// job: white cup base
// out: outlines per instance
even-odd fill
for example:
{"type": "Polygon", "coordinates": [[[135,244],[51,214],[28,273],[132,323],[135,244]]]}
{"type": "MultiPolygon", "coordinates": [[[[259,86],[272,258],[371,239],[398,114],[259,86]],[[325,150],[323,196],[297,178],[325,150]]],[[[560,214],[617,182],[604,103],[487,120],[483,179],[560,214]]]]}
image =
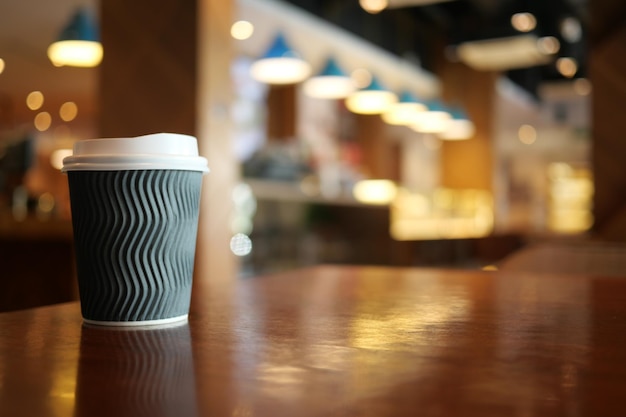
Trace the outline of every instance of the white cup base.
{"type": "Polygon", "coordinates": [[[94,320],[83,318],[83,321],[87,324],[96,326],[117,327],[154,327],[167,326],[173,324],[182,324],[188,321],[188,314],[164,319],[149,320],[139,321],[102,321],[94,320]]]}

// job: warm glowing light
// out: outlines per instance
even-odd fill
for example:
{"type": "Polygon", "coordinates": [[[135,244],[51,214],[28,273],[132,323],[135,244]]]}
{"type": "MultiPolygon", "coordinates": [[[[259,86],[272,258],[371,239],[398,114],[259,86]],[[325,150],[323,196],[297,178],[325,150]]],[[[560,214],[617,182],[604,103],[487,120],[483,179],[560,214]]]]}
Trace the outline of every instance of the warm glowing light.
{"type": "Polygon", "coordinates": [[[548,227],[554,231],[564,233],[576,233],[588,230],[593,225],[592,203],[594,191],[594,186],[591,171],[587,169],[577,169],[566,163],[552,163],[548,168],[548,177],[550,181],[549,192],[549,198],[548,227]]]}
{"type": "Polygon", "coordinates": [[[230,248],[234,255],[242,257],[252,253],[252,242],[250,238],[246,235],[242,233],[237,233],[231,238],[230,243],[230,248]]]}
{"type": "Polygon", "coordinates": [[[409,93],[405,92],[400,96],[400,101],[389,106],[388,110],[384,112],[381,116],[384,121],[389,124],[410,126],[418,121],[421,114],[427,110],[427,106],[419,101],[409,93]]]}
{"type": "Polygon", "coordinates": [[[397,96],[392,92],[384,90],[361,90],[355,92],[346,98],[346,107],[352,112],[360,114],[380,114],[386,111],[393,103],[397,102],[397,96]]]}
{"type": "Polygon", "coordinates": [[[478,70],[495,71],[503,71],[513,69],[525,68],[549,63],[552,59],[551,54],[546,54],[536,36],[531,34],[527,34],[508,37],[462,42],[456,49],[459,59],[468,65],[478,70]]]}
{"type": "Polygon", "coordinates": [[[575,59],[568,57],[562,57],[557,60],[556,65],[557,69],[563,76],[567,78],[571,78],[575,75],[578,70],[578,65],[575,59]]]}
{"type": "Polygon", "coordinates": [[[537,47],[540,52],[547,55],[553,55],[557,53],[560,49],[560,44],[559,40],[555,37],[551,36],[548,36],[537,39],[537,47]]]}
{"type": "Polygon", "coordinates": [[[461,119],[452,119],[447,122],[446,129],[437,135],[440,139],[449,140],[464,140],[469,139],[474,136],[475,131],[475,127],[474,123],[469,120],[461,119]]]}
{"type": "Polygon", "coordinates": [[[518,133],[518,137],[521,142],[527,145],[531,145],[535,142],[537,138],[537,134],[536,130],[533,126],[526,124],[519,126],[518,133]]]}
{"type": "Polygon", "coordinates": [[[409,191],[405,189],[400,189],[391,207],[391,218],[390,231],[393,238],[399,240],[447,239],[456,238],[470,238],[486,236],[492,232],[494,223],[493,208],[493,200],[491,194],[485,190],[465,189],[461,190],[445,189],[437,189],[429,195],[409,191]]]}
{"type": "Polygon", "coordinates": [[[42,92],[40,91],[33,91],[28,94],[28,95],[26,99],[26,103],[29,109],[34,110],[38,110],[43,105],[44,101],[44,96],[42,92]]]}
{"type": "Polygon", "coordinates": [[[360,6],[367,12],[371,14],[375,14],[379,13],[383,10],[388,6],[388,0],[359,0],[360,6]]]}
{"type": "Polygon", "coordinates": [[[67,122],[71,121],[75,119],[77,115],[78,109],[77,105],[73,102],[69,101],[71,102],[66,102],[62,104],[59,110],[59,115],[62,120],[67,122]]]}
{"type": "Polygon", "coordinates": [[[323,77],[313,77],[307,80],[304,85],[304,92],[311,97],[326,99],[340,99],[345,98],[355,91],[355,86],[350,77],[336,76],[325,76],[323,77]]]}
{"type": "Polygon", "coordinates": [[[234,22],[232,26],[230,31],[231,35],[234,39],[240,40],[244,40],[251,37],[254,31],[254,26],[251,22],[243,20],[239,20],[241,21],[234,22]]]}
{"type": "Polygon", "coordinates": [[[511,18],[511,23],[513,27],[517,30],[521,32],[529,32],[535,29],[537,22],[535,17],[532,13],[524,12],[522,13],[515,13],[511,18]]]}
{"type": "Polygon", "coordinates": [[[356,86],[353,80],[344,72],[335,59],[331,57],[326,62],[323,68],[317,75],[306,80],[303,85],[304,92],[309,96],[322,99],[342,99],[347,97],[355,91],[356,86]]]}
{"type": "Polygon", "coordinates": [[[574,85],[573,85],[575,93],[582,96],[586,96],[590,94],[592,90],[592,85],[590,81],[588,79],[584,78],[579,78],[574,81],[574,85]]]}
{"type": "Polygon", "coordinates": [[[302,81],[310,75],[310,65],[301,59],[294,57],[283,57],[279,58],[273,58],[255,62],[251,67],[251,72],[253,79],[270,84],[290,84],[302,81]]]}
{"type": "Polygon", "coordinates": [[[82,40],[63,40],[51,44],[48,49],[48,55],[53,65],[58,66],[94,67],[100,64],[103,56],[103,50],[102,46],[99,42],[82,40]]]}
{"type": "Polygon", "coordinates": [[[448,128],[448,124],[451,119],[451,115],[445,111],[435,110],[437,111],[427,111],[420,114],[415,124],[410,127],[416,131],[422,133],[442,133],[448,128]]]}
{"type": "Polygon", "coordinates": [[[4,71],[5,67],[5,62],[1,57],[0,59],[0,74],[4,71]]]}
{"type": "Polygon", "coordinates": [[[304,60],[289,46],[285,37],[279,33],[274,39],[272,43],[264,55],[253,63],[250,68],[250,75],[256,80],[263,83],[272,84],[291,84],[300,82],[308,78],[311,72],[311,67],[309,63],[304,60]]]}
{"type": "Polygon", "coordinates": [[[50,162],[51,166],[59,170],[61,170],[63,166],[63,159],[68,156],[72,156],[72,149],[57,149],[52,152],[50,158],[50,162]]]}
{"type": "Polygon", "coordinates": [[[362,203],[367,204],[383,205],[388,204],[393,200],[396,194],[397,190],[396,184],[393,181],[380,179],[373,180],[363,180],[356,183],[353,189],[353,194],[356,200],[362,203]]]}
{"type": "Polygon", "coordinates": [[[52,119],[51,120],[51,115],[47,112],[40,112],[35,116],[34,123],[35,128],[40,131],[46,131],[50,127],[52,119]]]}

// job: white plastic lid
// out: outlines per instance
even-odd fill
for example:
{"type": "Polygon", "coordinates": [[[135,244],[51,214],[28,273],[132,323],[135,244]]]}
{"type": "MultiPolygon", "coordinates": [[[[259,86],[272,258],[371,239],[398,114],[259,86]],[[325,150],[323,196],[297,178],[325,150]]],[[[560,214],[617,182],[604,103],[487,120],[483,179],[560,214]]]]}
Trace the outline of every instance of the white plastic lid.
{"type": "Polygon", "coordinates": [[[102,171],[158,169],[181,170],[200,171],[205,173],[209,172],[207,159],[198,155],[197,141],[195,137],[187,135],[168,133],[159,133],[129,138],[110,138],[81,140],[74,143],[72,155],[63,159],[63,172],[72,171],[102,171]]]}

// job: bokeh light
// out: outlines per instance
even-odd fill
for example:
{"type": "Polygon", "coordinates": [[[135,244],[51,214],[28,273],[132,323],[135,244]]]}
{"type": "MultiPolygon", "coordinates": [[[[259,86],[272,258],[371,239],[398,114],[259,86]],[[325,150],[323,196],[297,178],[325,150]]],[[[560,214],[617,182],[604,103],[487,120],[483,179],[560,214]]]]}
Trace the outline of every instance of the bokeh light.
{"type": "Polygon", "coordinates": [[[240,40],[244,40],[250,38],[254,31],[254,25],[248,21],[240,20],[241,21],[234,22],[232,26],[230,31],[231,35],[234,39],[240,40]]]}
{"type": "Polygon", "coordinates": [[[535,17],[533,14],[526,12],[516,13],[511,17],[511,23],[513,27],[517,30],[521,32],[529,32],[535,29],[537,22],[535,17]]]}
{"type": "Polygon", "coordinates": [[[360,6],[367,12],[371,14],[375,14],[379,13],[383,10],[388,6],[388,0],[359,0],[360,6]]]}
{"type": "Polygon", "coordinates": [[[246,235],[242,233],[237,233],[231,238],[230,243],[230,248],[233,253],[237,256],[245,256],[251,253],[252,249],[252,242],[250,238],[246,235]]]}
{"type": "Polygon", "coordinates": [[[537,134],[536,130],[532,125],[524,124],[519,127],[518,132],[518,137],[521,142],[527,145],[531,145],[535,142],[537,138],[537,134]]]}
{"type": "Polygon", "coordinates": [[[38,110],[43,105],[44,101],[44,96],[42,92],[40,91],[32,91],[27,95],[26,102],[27,105],[30,110],[38,110]]]}
{"type": "Polygon", "coordinates": [[[36,129],[42,132],[48,130],[50,127],[52,120],[51,115],[47,112],[44,111],[37,114],[34,119],[34,125],[36,129]]]}
{"type": "Polygon", "coordinates": [[[59,111],[60,118],[64,121],[68,122],[73,120],[76,118],[78,111],[77,105],[74,102],[70,101],[62,104],[59,111]]]}

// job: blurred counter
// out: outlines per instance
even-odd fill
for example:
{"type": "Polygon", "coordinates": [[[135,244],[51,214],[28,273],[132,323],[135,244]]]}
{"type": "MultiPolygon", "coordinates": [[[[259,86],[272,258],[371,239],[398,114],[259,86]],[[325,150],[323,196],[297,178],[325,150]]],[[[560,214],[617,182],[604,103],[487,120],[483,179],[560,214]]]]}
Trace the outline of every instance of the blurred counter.
{"type": "Polygon", "coordinates": [[[0,215],[0,311],[9,311],[76,300],[78,296],[74,267],[73,242],[71,220],[50,219],[43,221],[35,217],[28,216],[23,221],[17,221],[9,214],[0,215]]]}

